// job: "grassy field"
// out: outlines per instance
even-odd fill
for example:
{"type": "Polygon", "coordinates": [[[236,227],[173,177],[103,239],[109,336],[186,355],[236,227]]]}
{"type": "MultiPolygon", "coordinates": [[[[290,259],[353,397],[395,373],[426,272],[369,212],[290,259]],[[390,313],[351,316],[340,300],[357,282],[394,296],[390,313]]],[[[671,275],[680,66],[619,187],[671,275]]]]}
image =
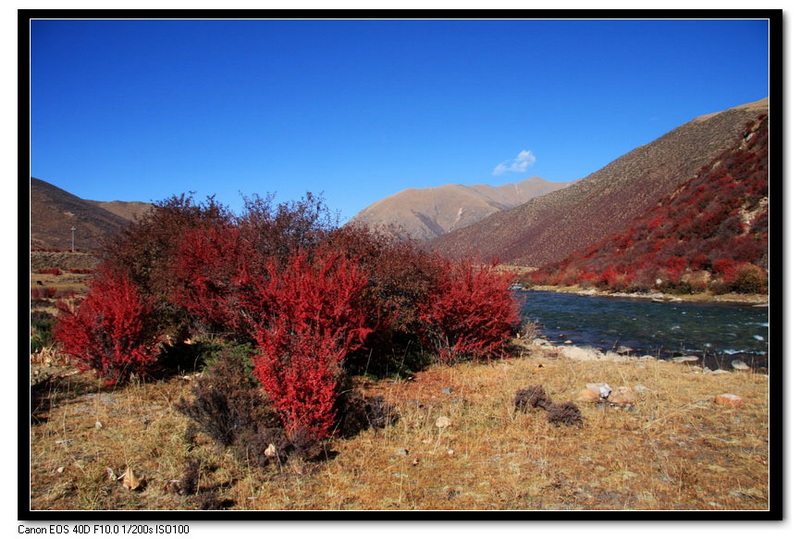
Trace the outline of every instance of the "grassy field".
{"type": "Polygon", "coordinates": [[[516,356],[490,363],[432,367],[408,379],[357,380],[357,386],[370,395],[381,395],[399,412],[400,420],[385,429],[366,431],[353,438],[333,440],[326,459],[313,463],[295,460],[262,468],[247,465],[191,427],[191,422],[175,408],[181,397],[188,397],[194,373],[114,388],[104,388],[89,374],[78,374],[49,348],[32,358],[32,368],[40,382],[33,391],[30,440],[31,510],[170,510],[203,509],[255,510],[553,510],[619,510],[760,511],[769,509],[769,376],[751,371],[704,375],[698,367],[646,359],[576,361],[553,348],[524,345],[516,356]],[[513,405],[516,390],[538,383],[555,402],[572,400],[589,382],[637,388],[633,406],[619,408],[580,402],[583,426],[557,426],[548,422],[545,411],[518,412],[513,405]],[[715,396],[729,392],[743,397],[743,407],[733,408],[715,403],[715,396]]]}

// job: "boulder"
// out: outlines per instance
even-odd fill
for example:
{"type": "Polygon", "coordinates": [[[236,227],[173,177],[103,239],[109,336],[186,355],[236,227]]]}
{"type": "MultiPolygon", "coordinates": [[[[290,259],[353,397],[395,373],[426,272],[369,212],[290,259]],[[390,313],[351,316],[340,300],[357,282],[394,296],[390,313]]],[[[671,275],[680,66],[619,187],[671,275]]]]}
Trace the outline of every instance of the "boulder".
{"type": "Polygon", "coordinates": [[[744,399],[738,395],[726,393],[727,394],[721,394],[716,396],[714,400],[715,403],[720,405],[725,406],[732,408],[740,408],[744,406],[744,399]]]}
{"type": "Polygon", "coordinates": [[[634,390],[628,387],[619,387],[614,390],[607,399],[610,403],[618,405],[632,405],[636,400],[636,394],[634,390]]]}
{"type": "Polygon", "coordinates": [[[693,363],[699,361],[699,357],[691,355],[687,355],[689,356],[679,356],[672,359],[673,362],[678,363],[693,363]]]}
{"type": "Polygon", "coordinates": [[[595,392],[599,397],[604,399],[609,397],[608,396],[612,393],[612,389],[610,385],[606,383],[586,383],[586,389],[595,392]]]}
{"type": "Polygon", "coordinates": [[[591,389],[585,388],[587,389],[583,389],[577,393],[574,400],[577,402],[589,402],[594,403],[601,402],[602,398],[600,397],[599,393],[591,389]]]}
{"type": "Polygon", "coordinates": [[[744,361],[738,360],[734,360],[731,364],[732,368],[739,371],[746,371],[750,370],[750,366],[745,363],[744,361]]]}

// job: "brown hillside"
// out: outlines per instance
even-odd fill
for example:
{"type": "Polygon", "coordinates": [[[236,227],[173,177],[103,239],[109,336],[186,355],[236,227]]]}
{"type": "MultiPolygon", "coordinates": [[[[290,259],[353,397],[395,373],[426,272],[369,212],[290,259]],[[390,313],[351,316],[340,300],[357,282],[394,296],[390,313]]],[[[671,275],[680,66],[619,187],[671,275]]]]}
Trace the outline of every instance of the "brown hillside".
{"type": "Polygon", "coordinates": [[[30,228],[32,249],[49,249],[70,250],[72,246],[72,238],[71,227],[75,226],[75,250],[85,252],[95,251],[105,238],[127,225],[130,221],[91,202],[80,198],[43,180],[31,177],[30,194],[30,228]]]}
{"type": "Polygon", "coordinates": [[[532,198],[564,188],[568,183],[551,182],[537,177],[532,177],[520,182],[498,186],[482,185],[461,185],[451,184],[439,187],[420,189],[407,189],[375,203],[360,212],[352,221],[373,225],[392,225],[405,231],[409,236],[419,239],[431,239],[477,222],[496,212],[519,206],[532,198]]]}
{"type": "Polygon", "coordinates": [[[153,204],[142,202],[136,202],[114,201],[107,202],[88,200],[86,201],[96,205],[101,208],[119,216],[129,221],[136,221],[144,216],[153,209],[153,204]]]}
{"type": "Polygon", "coordinates": [[[669,194],[681,183],[689,179],[723,151],[735,143],[749,123],[768,110],[768,98],[761,101],[695,119],[655,140],[628,153],[596,172],[564,189],[535,198],[516,208],[496,213],[477,223],[435,239],[430,244],[436,249],[450,255],[473,255],[485,260],[496,258],[505,263],[537,267],[560,260],[572,253],[624,228],[664,196],[669,194]]]}

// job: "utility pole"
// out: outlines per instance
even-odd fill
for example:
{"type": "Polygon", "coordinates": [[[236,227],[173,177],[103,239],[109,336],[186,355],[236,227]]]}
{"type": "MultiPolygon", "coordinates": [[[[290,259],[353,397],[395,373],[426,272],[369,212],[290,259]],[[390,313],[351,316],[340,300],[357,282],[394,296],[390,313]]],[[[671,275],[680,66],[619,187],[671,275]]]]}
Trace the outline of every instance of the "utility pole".
{"type": "Polygon", "coordinates": [[[72,247],[71,249],[74,254],[75,248],[74,240],[75,238],[75,233],[76,227],[74,226],[72,226],[70,230],[71,230],[72,240],[72,247]]]}

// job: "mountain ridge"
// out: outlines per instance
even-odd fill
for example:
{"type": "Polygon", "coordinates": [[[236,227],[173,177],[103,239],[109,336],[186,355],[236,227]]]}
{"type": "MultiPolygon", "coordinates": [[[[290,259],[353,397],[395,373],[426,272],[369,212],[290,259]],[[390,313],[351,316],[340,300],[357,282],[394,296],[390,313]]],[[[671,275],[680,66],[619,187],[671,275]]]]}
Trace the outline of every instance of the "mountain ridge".
{"type": "Polygon", "coordinates": [[[494,186],[487,184],[476,184],[468,185],[451,183],[436,187],[408,188],[377,201],[359,212],[351,221],[373,226],[388,225],[398,228],[410,237],[425,240],[429,240],[457,229],[474,223],[496,212],[515,207],[533,198],[568,186],[570,182],[553,182],[534,176],[518,182],[494,186]]]}
{"type": "Polygon", "coordinates": [[[73,233],[75,251],[92,252],[100,248],[107,238],[129,224],[137,216],[141,216],[151,204],[139,202],[124,202],[120,201],[102,202],[83,199],[46,181],[31,176],[30,181],[30,249],[53,249],[65,251],[73,249],[73,233]]]}

